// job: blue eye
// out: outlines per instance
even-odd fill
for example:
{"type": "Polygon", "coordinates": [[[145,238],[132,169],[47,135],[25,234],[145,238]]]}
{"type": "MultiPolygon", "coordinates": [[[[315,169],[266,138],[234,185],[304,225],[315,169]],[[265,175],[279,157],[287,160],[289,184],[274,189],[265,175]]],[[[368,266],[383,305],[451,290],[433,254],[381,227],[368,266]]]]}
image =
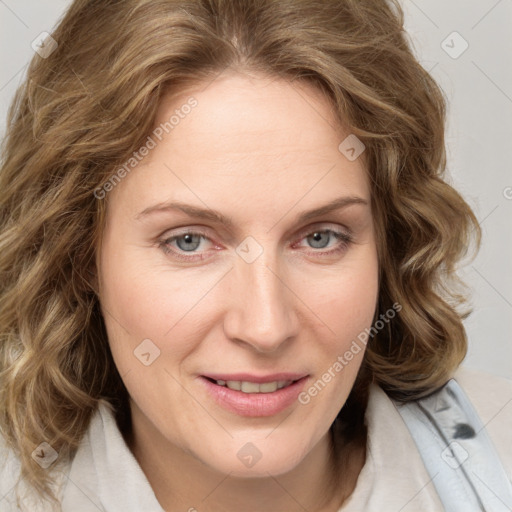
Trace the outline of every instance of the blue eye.
{"type": "Polygon", "coordinates": [[[202,235],[194,234],[185,234],[174,238],[176,241],[178,246],[180,250],[187,251],[185,252],[193,251],[199,247],[202,235]],[[185,242],[183,244],[179,244],[180,240],[182,240],[185,242]]]}
{"type": "MultiPolygon", "coordinates": [[[[160,241],[159,245],[165,253],[175,258],[189,262],[207,259],[206,251],[200,252],[196,250],[201,246],[202,240],[211,241],[207,234],[202,232],[191,231],[186,232],[166,238],[160,241]]],[[[333,240],[337,242],[333,248],[327,251],[313,250],[308,253],[318,257],[331,256],[346,250],[352,241],[352,236],[344,232],[331,229],[310,231],[299,240],[307,240],[310,248],[315,249],[324,249],[329,246],[329,242],[333,240]]]]}
{"type": "Polygon", "coordinates": [[[192,232],[192,231],[176,235],[165,239],[160,242],[160,246],[166,254],[170,254],[178,259],[180,259],[188,261],[197,259],[203,259],[205,258],[195,252],[200,245],[202,239],[210,240],[209,239],[206,234],[199,232],[192,232]],[[195,256],[184,256],[183,253],[191,253],[195,256]],[[175,243],[177,247],[177,250],[172,244],[175,243]]]}
{"type": "Polygon", "coordinates": [[[328,244],[329,240],[333,237],[338,240],[347,240],[344,238],[345,234],[343,233],[336,232],[332,230],[325,230],[321,231],[315,231],[305,238],[309,240],[313,243],[312,247],[318,249],[324,249],[328,244]]]}

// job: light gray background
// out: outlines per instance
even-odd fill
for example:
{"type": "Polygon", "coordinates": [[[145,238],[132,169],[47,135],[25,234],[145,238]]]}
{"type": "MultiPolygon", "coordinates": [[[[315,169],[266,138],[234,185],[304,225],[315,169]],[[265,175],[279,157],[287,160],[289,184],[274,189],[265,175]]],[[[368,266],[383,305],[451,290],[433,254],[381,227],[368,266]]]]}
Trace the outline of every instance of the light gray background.
{"type": "MultiPolygon", "coordinates": [[[[462,194],[475,211],[483,231],[483,245],[478,257],[460,272],[473,291],[473,313],[465,322],[471,347],[464,365],[512,378],[512,97],[512,0],[402,0],[406,16],[406,26],[418,57],[424,67],[429,70],[444,90],[449,100],[449,112],[447,136],[449,180],[462,194]],[[459,55],[467,44],[468,48],[459,55]]],[[[4,134],[7,108],[33,54],[31,43],[42,31],[50,32],[70,2],[66,0],[0,0],[0,136],[4,134]]]]}

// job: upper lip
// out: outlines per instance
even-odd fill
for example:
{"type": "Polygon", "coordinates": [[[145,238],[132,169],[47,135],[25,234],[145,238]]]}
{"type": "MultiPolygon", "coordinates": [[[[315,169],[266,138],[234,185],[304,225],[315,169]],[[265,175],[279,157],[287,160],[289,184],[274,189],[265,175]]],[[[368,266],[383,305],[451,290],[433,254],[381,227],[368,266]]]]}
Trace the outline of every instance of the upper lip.
{"type": "Polygon", "coordinates": [[[204,374],[203,376],[214,380],[231,381],[243,381],[257,383],[265,383],[277,381],[295,381],[307,376],[309,374],[303,373],[296,373],[284,372],[266,375],[257,375],[241,372],[242,373],[226,374],[215,373],[204,374]]]}

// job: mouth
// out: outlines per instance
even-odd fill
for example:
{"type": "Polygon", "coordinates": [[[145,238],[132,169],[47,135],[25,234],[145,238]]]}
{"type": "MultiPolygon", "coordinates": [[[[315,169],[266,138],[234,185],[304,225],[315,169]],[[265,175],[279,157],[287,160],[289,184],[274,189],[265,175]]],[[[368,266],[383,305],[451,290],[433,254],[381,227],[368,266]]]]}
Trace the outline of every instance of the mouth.
{"type": "MultiPolygon", "coordinates": [[[[256,377],[238,376],[237,380],[232,377],[224,380],[218,376],[201,376],[199,380],[203,385],[210,399],[223,408],[239,416],[252,417],[266,417],[275,415],[291,407],[294,403],[298,403],[298,397],[305,385],[310,375],[300,376],[295,373],[294,378],[256,377]]],[[[291,373],[285,376],[291,377],[291,373]]]]}

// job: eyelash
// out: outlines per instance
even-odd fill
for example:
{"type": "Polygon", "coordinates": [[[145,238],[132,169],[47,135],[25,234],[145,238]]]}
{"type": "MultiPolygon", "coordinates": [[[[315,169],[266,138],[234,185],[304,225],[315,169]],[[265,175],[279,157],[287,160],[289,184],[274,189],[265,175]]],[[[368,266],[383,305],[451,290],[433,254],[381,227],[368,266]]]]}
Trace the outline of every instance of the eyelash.
{"type": "MultiPolygon", "coordinates": [[[[311,252],[321,257],[332,256],[346,250],[353,241],[352,235],[345,232],[327,228],[328,229],[318,229],[307,232],[299,239],[301,240],[310,236],[316,233],[324,234],[330,232],[339,243],[336,248],[328,251],[314,250],[311,252]]],[[[159,245],[165,254],[170,254],[177,259],[188,262],[201,261],[208,258],[201,255],[193,257],[188,256],[184,256],[180,249],[176,250],[170,248],[170,243],[187,235],[197,236],[198,235],[206,239],[210,240],[207,234],[199,230],[195,231],[185,231],[171,237],[167,237],[159,241],[159,245]]]]}

